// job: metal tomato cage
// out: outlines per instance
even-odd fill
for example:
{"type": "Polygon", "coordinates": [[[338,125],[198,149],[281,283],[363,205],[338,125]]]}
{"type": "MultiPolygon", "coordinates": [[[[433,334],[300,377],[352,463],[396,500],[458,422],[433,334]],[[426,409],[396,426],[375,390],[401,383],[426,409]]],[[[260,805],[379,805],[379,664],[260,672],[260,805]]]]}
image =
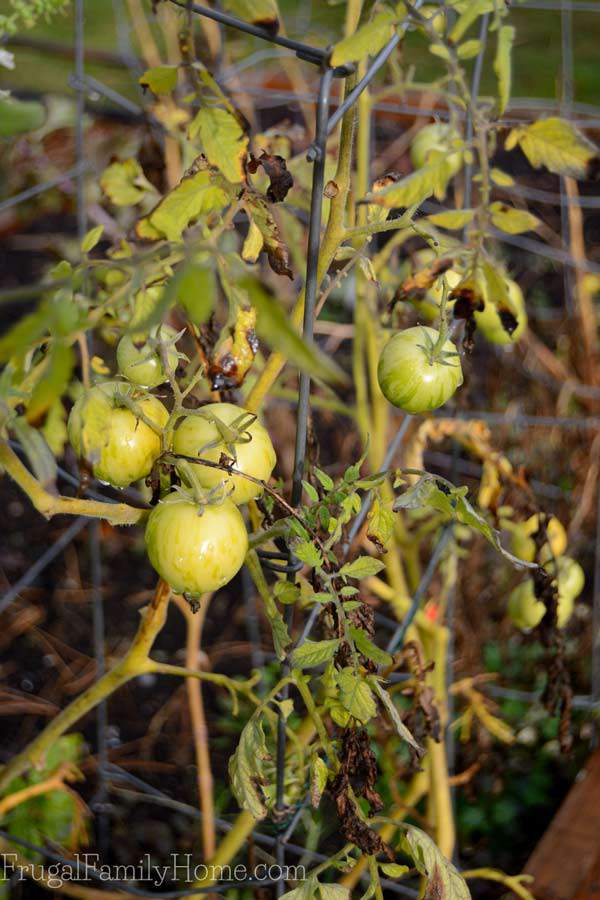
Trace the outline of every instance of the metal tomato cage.
{"type": "MultiPolygon", "coordinates": [[[[394,51],[410,24],[406,21],[371,62],[364,76],[330,115],[332,80],[346,78],[355,71],[353,66],[333,68],[328,64],[329,51],[273,34],[225,13],[184,0],[168,0],[189,13],[205,17],[287,51],[319,70],[320,78],[316,102],[316,132],[307,155],[313,166],[305,292],[303,337],[313,339],[317,289],[317,272],[327,138],[394,51]]],[[[76,93],[76,164],[57,177],[0,202],[0,212],[64,184],[75,181],[78,237],[82,239],[87,230],[84,182],[91,170],[85,155],[84,122],[87,95],[98,95],[134,116],[149,118],[143,108],[85,72],[85,0],[74,0],[74,72],[70,82],[76,93]]],[[[109,736],[106,702],[97,707],[98,785],[93,804],[99,853],[108,849],[110,791],[135,791],[138,797],[196,820],[203,816],[197,808],[174,800],[151,785],[109,762],[109,736]]],[[[0,614],[53,562],[84,528],[88,528],[89,566],[93,603],[93,642],[98,678],[105,672],[101,550],[98,521],[79,516],[33,565],[0,597],[0,614]]],[[[560,204],[562,248],[550,247],[535,239],[495,232],[497,239],[562,264],[567,311],[572,313],[573,282],[577,269],[600,273],[600,264],[574,258],[569,251],[569,204],[589,209],[600,209],[600,197],[567,197],[563,178],[559,194],[514,184],[508,191],[547,204],[560,204]]],[[[577,109],[573,88],[573,12],[599,13],[600,5],[583,0],[525,0],[518,9],[561,11],[562,96],[561,115],[576,122],[580,114],[583,125],[600,125],[600,108],[577,109]]],[[[285,729],[282,719],[278,730],[276,807],[282,818],[275,837],[253,830],[254,843],[274,851],[279,866],[290,856],[322,863],[327,857],[290,841],[308,803],[308,797],[285,819],[284,793],[285,729]]],[[[596,715],[600,710],[600,488],[597,501],[592,632],[591,689],[588,695],[574,697],[574,706],[596,715]]],[[[399,623],[377,612],[378,625],[389,630],[388,651],[399,648],[436,571],[453,529],[448,524],[441,531],[405,619],[399,623]]],[[[455,415],[523,428],[549,427],[599,430],[600,418],[589,416],[574,417],[517,415],[509,417],[484,410],[455,415]]],[[[310,400],[311,377],[301,372],[297,402],[297,424],[291,502],[295,506],[301,502],[310,400]]],[[[279,897],[285,889],[283,881],[269,882],[250,879],[208,888],[159,893],[164,900],[203,893],[217,893],[226,889],[273,884],[279,897]]],[[[247,579],[242,572],[249,618],[248,631],[253,647],[253,659],[260,665],[266,657],[260,648],[256,612],[247,579]]],[[[262,565],[293,577],[298,564],[284,547],[280,553],[263,553],[262,565]]],[[[471,86],[473,95],[478,96],[489,23],[488,13],[480,19],[481,49],[475,60],[471,86]]],[[[390,468],[407,432],[411,417],[404,416],[389,446],[382,469],[390,468]]],[[[292,92],[248,88],[248,93],[269,101],[314,101],[312,95],[301,98],[292,92]]],[[[2,837],[68,867],[71,861],[49,850],[0,831],[2,837]]],[[[372,497],[367,495],[346,539],[343,550],[347,554],[369,511],[372,497]]],[[[147,892],[123,881],[107,881],[91,866],[86,875],[133,896],[148,896],[147,892]]],[[[37,296],[44,286],[34,285],[0,293],[0,302],[37,296]]],[[[418,891],[382,878],[382,885],[392,893],[416,898],[418,891]]],[[[496,688],[496,695],[534,702],[538,699],[535,693],[496,688]]],[[[310,613],[295,646],[301,645],[309,636],[319,613],[318,606],[310,613]]],[[[443,117],[443,111],[394,105],[393,111],[443,117]]],[[[551,499],[562,495],[559,487],[533,482],[537,492],[551,499]]],[[[588,398],[600,397],[600,388],[580,384],[576,392],[588,398]]],[[[78,478],[60,466],[57,475],[66,483],[78,488],[78,478]]],[[[470,205],[473,167],[467,167],[465,205],[470,205]]],[[[111,501],[94,486],[87,488],[84,495],[107,502],[111,501]]],[[[447,729],[446,739],[450,766],[454,757],[451,731],[447,729]]],[[[216,818],[216,826],[225,833],[232,827],[228,820],[216,818]]],[[[460,470],[461,462],[455,458],[448,461],[455,476],[460,470]]],[[[466,113],[466,137],[472,136],[473,123],[466,113]]],[[[548,106],[534,99],[527,104],[542,111],[548,106]]],[[[133,68],[132,57],[122,51],[123,64],[133,68]]],[[[447,663],[450,674],[453,660],[450,640],[447,663]]],[[[448,610],[448,625],[452,633],[452,601],[448,610]]],[[[474,474],[475,464],[466,464],[465,474],[474,474]]],[[[386,111],[386,103],[375,103],[373,109],[386,111]]],[[[504,123],[523,122],[506,116],[504,123]]],[[[423,209],[436,208],[430,203],[423,203],[423,209]]]]}

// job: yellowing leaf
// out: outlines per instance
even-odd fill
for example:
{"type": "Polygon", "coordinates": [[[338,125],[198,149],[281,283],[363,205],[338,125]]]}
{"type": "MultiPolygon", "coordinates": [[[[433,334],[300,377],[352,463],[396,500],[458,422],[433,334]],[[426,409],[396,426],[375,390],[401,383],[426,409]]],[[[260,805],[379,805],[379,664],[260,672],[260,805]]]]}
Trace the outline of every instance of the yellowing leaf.
{"type": "Polygon", "coordinates": [[[206,157],[213,166],[217,167],[230,182],[237,183],[245,179],[243,163],[247,153],[248,139],[235,116],[227,110],[219,107],[202,107],[190,125],[189,132],[190,138],[200,137],[206,157]]]}
{"type": "Polygon", "coordinates": [[[531,165],[537,168],[544,166],[552,172],[561,175],[583,178],[588,174],[591,162],[598,158],[598,148],[571,123],[558,117],[550,117],[512,130],[507,137],[506,148],[511,149],[518,143],[531,165]]]}
{"type": "Polygon", "coordinates": [[[494,70],[498,80],[499,106],[499,112],[502,114],[505,110],[509,102],[511,90],[511,77],[512,73],[511,60],[512,48],[516,29],[512,26],[504,25],[499,28],[497,36],[496,54],[494,61],[494,70]]]}
{"type": "Polygon", "coordinates": [[[385,44],[391,36],[391,26],[396,20],[396,15],[391,11],[384,11],[375,16],[372,21],[362,26],[354,33],[336,44],[331,55],[331,66],[337,66],[352,62],[357,62],[367,57],[376,54],[385,44]]]}
{"type": "Polygon", "coordinates": [[[164,94],[169,94],[173,91],[177,84],[178,70],[176,66],[162,65],[147,70],[139,79],[139,83],[145,87],[149,87],[152,92],[157,95],[164,94]]]}
{"type": "Polygon", "coordinates": [[[450,230],[460,230],[472,221],[475,213],[474,209],[466,209],[464,210],[450,210],[434,214],[428,216],[427,220],[435,226],[450,230]]]}
{"type": "Polygon", "coordinates": [[[466,41],[457,48],[457,54],[458,58],[463,60],[470,59],[477,55],[479,53],[483,46],[481,41],[477,39],[472,39],[466,41]]]}
{"type": "Polygon", "coordinates": [[[494,0],[469,0],[461,6],[462,11],[450,33],[450,38],[452,42],[456,44],[461,40],[463,36],[480,15],[490,12],[494,9],[494,0]]]}
{"type": "Polygon", "coordinates": [[[511,234],[518,234],[536,229],[541,222],[537,217],[525,210],[516,209],[500,202],[490,204],[491,221],[494,225],[501,230],[511,234]]]}
{"type": "Polygon", "coordinates": [[[155,189],[145,177],[142,168],[135,158],[129,158],[121,162],[112,163],[103,173],[100,179],[100,186],[103,191],[116,206],[130,206],[139,203],[147,193],[155,193],[155,189]]]}
{"type": "Polygon", "coordinates": [[[340,643],[340,639],[329,639],[315,642],[308,640],[303,644],[295,649],[292,654],[292,666],[299,668],[309,668],[317,666],[329,661],[336,653],[340,643]]]}
{"type": "Polygon", "coordinates": [[[408,826],[402,840],[403,848],[411,856],[418,871],[427,878],[426,896],[435,897],[439,900],[470,900],[471,896],[465,880],[451,862],[445,858],[430,836],[414,826],[408,826]]]}
{"type": "Polygon", "coordinates": [[[255,222],[251,220],[248,232],[243,245],[242,252],[242,257],[246,262],[253,263],[257,261],[259,255],[263,248],[263,237],[261,231],[255,222]]]}
{"type": "Polygon", "coordinates": [[[441,200],[445,196],[447,185],[453,174],[452,169],[448,163],[447,154],[437,153],[431,153],[429,163],[402,179],[366,196],[370,203],[375,203],[389,208],[400,207],[405,208],[421,203],[430,196],[434,195],[441,200]]]}
{"type": "Polygon", "coordinates": [[[233,793],[241,809],[250,812],[255,819],[264,818],[267,812],[264,793],[262,785],[266,783],[266,778],[264,774],[264,762],[271,759],[266,742],[259,710],[255,712],[242,731],[237,749],[229,761],[229,774],[233,793]]]}
{"type": "Polygon", "coordinates": [[[499,169],[494,167],[490,172],[490,176],[493,183],[499,186],[510,186],[514,185],[515,181],[510,175],[499,169]]]}
{"type": "Polygon", "coordinates": [[[202,168],[183,177],[179,184],[164,197],[149,215],[137,224],[136,231],[141,238],[157,233],[171,241],[178,241],[187,227],[201,215],[221,210],[229,203],[232,196],[221,179],[215,177],[215,173],[206,168],[202,168]],[[149,232],[143,233],[146,221],[150,226],[149,232]]]}
{"type": "Polygon", "coordinates": [[[279,27],[279,12],[276,0],[224,0],[223,5],[224,9],[237,17],[270,31],[276,33],[279,27]]]}
{"type": "Polygon", "coordinates": [[[81,248],[83,253],[88,253],[94,248],[102,236],[104,229],[104,225],[97,225],[97,226],[89,230],[82,241],[81,248]]]}

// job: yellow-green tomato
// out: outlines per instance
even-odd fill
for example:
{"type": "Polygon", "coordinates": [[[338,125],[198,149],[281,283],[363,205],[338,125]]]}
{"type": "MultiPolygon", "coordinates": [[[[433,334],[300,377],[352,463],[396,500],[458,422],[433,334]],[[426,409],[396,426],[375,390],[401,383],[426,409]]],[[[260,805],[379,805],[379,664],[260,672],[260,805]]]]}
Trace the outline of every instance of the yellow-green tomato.
{"type": "Polygon", "coordinates": [[[393,336],[385,346],[380,357],[378,367],[378,379],[382,392],[389,402],[411,414],[416,414],[433,410],[441,406],[452,396],[463,381],[461,364],[455,345],[447,339],[437,360],[432,358],[432,349],[440,336],[436,330],[425,326],[417,326],[400,332],[393,336]]]}
{"type": "MultiPolygon", "coordinates": [[[[175,432],[173,442],[174,452],[187,456],[200,457],[213,462],[219,462],[222,453],[231,458],[233,452],[237,458],[232,468],[263,481],[268,480],[276,462],[276,455],[269,434],[262,424],[245,409],[229,403],[213,403],[201,408],[202,415],[189,416],[182,421],[175,432]],[[226,433],[218,424],[222,422],[225,428],[242,428],[244,439],[227,447],[226,433]]],[[[210,489],[222,484],[231,492],[231,498],[238,506],[262,494],[261,486],[241,476],[231,475],[222,470],[200,465],[190,464],[195,480],[201,487],[210,489]]]]}
{"type": "Polygon", "coordinates": [[[423,127],[417,134],[411,144],[410,153],[412,164],[415,169],[421,168],[431,161],[431,154],[436,153],[445,155],[448,165],[451,178],[462,168],[462,153],[458,151],[451,152],[454,144],[460,137],[450,125],[442,123],[433,123],[423,127]]]}
{"type": "MultiPolygon", "coordinates": [[[[117,348],[117,361],[120,372],[132,383],[149,388],[154,387],[165,382],[167,378],[158,347],[151,345],[146,336],[139,338],[134,335],[125,334],[121,339],[117,348]]],[[[153,340],[161,340],[168,343],[167,352],[168,364],[172,371],[176,370],[178,363],[178,354],[173,342],[177,334],[176,330],[170,326],[163,324],[152,330],[149,337],[153,340]]]]}
{"type": "Polygon", "coordinates": [[[185,593],[196,596],[219,589],[229,582],[241,568],[248,548],[247,532],[240,510],[228,499],[218,504],[201,507],[177,493],[172,493],[154,508],[148,519],[145,535],[146,547],[151,564],[161,577],[178,593],[185,593]]]}
{"type": "Polygon", "coordinates": [[[71,411],[68,422],[69,441],[80,459],[86,461],[97,479],[117,487],[124,488],[149,474],[155,461],[162,451],[160,434],[135,415],[133,411],[119,404],[119,395],[126,393],[134,399],[144,416],[155,423],[160,432],[167,422],[169,415],[162,403],[154,397],[136,398],[131,387],[123,383],[107,382],[87,390],[78,398],[71,411]]]}
{"type": "Polygon", "coordinates": [[[585,575],[581,566],[573,559],[567,556],[559,556],[556,560],[556,564],[552,561],[546,563],[544,567],[550,574],[555,574],[557,569],[557,577],[559,592],[562,595],[575,599],[582,591],[585,584],[585,575]]]}
{"type": "MultiPolygon", "coordinates": [[[[534,628],[541,622],[546,610],[545,604],[535,596],[533,582],[529,579],[516,587],[510,594],[508,606],[509,615],[514,624],[518,627],[525,630],[534,628]]],[[[559,628],[563,628],[571,617],[574,606],[574,597],[561,591],[559,586],[557,613],[557,623],[559,628]]]]}
{"type": "MultiPolygon", "coordinates": [[[[511,524],[511,552],[522,560],[533,561],[536,553],[536,543],[532,536],[537,533],[539,526],[539,517],[537,514],[530,517],[527,521],[511,524]]],[[[541,547],[539,560],[542,564],[550,559],[561,555],[567,547],[567,536],[563,524],[553,515],[547,522],[546,531],[549,540],[541,547]]]]}
{"type": "Polygon", "coordinates": [[[500,345],[514,344],[520,339],[527,327],[528,319],[522,292],[518,284],[513,279],[507,279],[508,294],[514,308],[517,321],[517,326],[510,335],[503,326],[496,306],[491,301],[486,301],[484,308],[481,312],[475,312],[475,319],[478,329],[489,342],[500,345]]]}

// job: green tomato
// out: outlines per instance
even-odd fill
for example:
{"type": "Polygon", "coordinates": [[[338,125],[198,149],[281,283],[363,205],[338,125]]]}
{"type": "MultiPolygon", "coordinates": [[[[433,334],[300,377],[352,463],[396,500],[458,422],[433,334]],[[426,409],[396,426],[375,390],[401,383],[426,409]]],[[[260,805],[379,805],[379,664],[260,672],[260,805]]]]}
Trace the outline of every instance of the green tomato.
{"type": "Polygon", "coordinates": [[[421,413],[439,408],[452,396],[463,381],[462,369],[455,345],[447,339],[441,352],[452,355],[431,362],[429,348],[436,344],[439,334],[437,330],[424,326],[417,326],[398,333],[384,346],[378,365],[378,379],[381,390],[390,403],[412,414],[421,413]]]}
{"type": "Polygon", "coordinates": [[[478,329],[489,342],[500,345],[514,344],[520,339],[527,327],[528,319],[522,292],[518,284],[513,279],[507,279],[508,294],[516,311],[517,326],[510,336],[503,326],[496,306],[491,302],[486,302],[483,311],[474,313],[478,329]]]}
{"type": "MultiPolygon", "coordinates": [[[[119,342],[117,349],[117,361],[120,372],[132,383],[149,388],[153,388],[165,382],[167,378],[159,351],[156,347],[151,346],[143,337],[140,341],[135,335],[125,334],[119,342]]],[[[177,334],[176,330],[170,326],[164,324],[152,329],[150,336],[154,338],[159,338],[169,343],[167,354],[168,363],[172,371],[176,370],[178,363],[178,354],[173,341],[177,334]]]]}
{"type": "Polygon", "coordinates": [[[414,169],[419,169],[428,164],[432,153],[442,154],[446,156],[451,178],[462,168],[462,153],[458,151],[451,152],[453,142],[459,140],[460,136],[450,125],[442,123],[433,123],[422,127],[413,140],[409,151],[414,169]]]}
{"type": "MultiPolygon", "coordinates": [[[[573,612],[575,600],[582,590],[585,582],[585,578],[582,568],[575,560],[565,556],[557,558],[555,567],[554,562],[546,563],[544,567],[550,574],[554,574],[558,567],[557,585],[558,591],[557,623],[559,628],[565,627],[573,612]]],[[[509,598],[508,609],[510,617],[516,626],[523,629],[529,629],[537,626],[544,616],[546,607],[544,603],[536,598],[532,580],[528,579],[513,590],[509,598]]]]}
{"type": "MultiPolygon", "coordinates": [[[[268,480],[276,462],[276,454],[267,430],[257,419],[250,421],[250,413],[234,404],[224,403],[213,403],[201,408],[202,415],[189,416],[184,419],[175,431],[173,445],[174,452],[187,456],[200,457],[213,462],[219,462],[222,453],[230,457],[234,452],[236,459],[234,469],[264,481],[268,480]],[[215,420],[229,427],[251,421],[243,432],[250,436],[250,440],[234,443],[228,448],[215,420]]],[[[221,470],[190,464],[196,483],[204,488],[211,489],[223,484],[227,490],[232,490],[231,499],[240,506],[263,493],[260,486],[240,476],[233,476],[221,470]]]]}
{"type": "Polygon", "coordinates": [[[248,538],[244,521],[237,507],[228,499],[217,505],[209,505],[202,507],[174,492],[161,501],[152,511],[148,519],[145,535],[146,547],[151,564],[158,573],[176,592],[197,596],[220,589],[233,578],[242,566],[248,549],[248,538]]]}
{"type": "MultiPolygon", "coordinates": [[[[98,479],[119,488],[123,488],[148,475],[161,451],[161,440],[159,434],[127,408],[118,405],[118,394],[131,393],[131,387],[119,382],[106,382],[84,392],[72,407],[68,422],[68,432],[69,440],[79,458],[86,461],[98,479]]],[[[164,428],[169,417],[167,410],[160,401],[153,397],[135,398],[142,413],[160,429],[164,428]]]]}

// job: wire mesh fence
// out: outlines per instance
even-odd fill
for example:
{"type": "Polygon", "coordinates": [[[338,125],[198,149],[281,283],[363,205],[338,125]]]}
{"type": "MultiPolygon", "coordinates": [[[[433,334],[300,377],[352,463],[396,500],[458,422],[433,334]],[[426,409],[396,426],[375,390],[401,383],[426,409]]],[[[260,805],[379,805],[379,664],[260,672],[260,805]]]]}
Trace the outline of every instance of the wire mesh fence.
{"type": "MultiPolygon", "coordinates": [[[[365,74],[342,102],[331,93],[335,79],[344,82],[354,67],[330,68],[327,50],[274,34],[220,11],[184,0],[168,0],[175,6],[216,22],[227,36],[232,29],[254,37],[261,46],[238,66],[217,72],[217,80],[235,94],[242,91],[253,97],[261,110],[284,104],[313,103],[316,110],[316,132],[307,154],[313,166],[306,276],[306,296],[303,335],[313,337],[319,284],[317,274],[327,138],[375,77],[404,36],[401,28],[372,60],[365,74]],[[284,59],[294,56],[318,72],[319,82],[317,94],[250,85],[231,84],[241,72],[270,58],[284,59]]],[[[85,118],[113,107],[160,130],[161,126],[147,109],[86,72],[85,0],[74,0],[73,71],[68,83],[76,95],[75,138],[75,164],[59,175],[0,201],[0,214],[53,189],[75,188],[77,228],[80,241],[87,231],[86,180],[97,175],[86,151],[85,118]]],[[[574,316],[575,272],[600,273],[600,263],[572,254],[569,209],[600,210],[600,197],[568,194],[562,177],[559,192],[516,184],[505,186],[508,194],[560,209],[560,246],[551,246],[532,238],[495,231],[495,238],[526,253],[548,259],[563,269],[564,308],[559,315],[574,316]]],[[[517,124],[553,110],[582,127],[600,127],[600,108],[574,102],[573,14],[600,14],[600,4],[578,0],[531,0],[518,4],[519,9],[561,13],[561,96],[557,102],[534,98],[517,98],[500,121],[504,124],[517,124]]],[[[93,613],[93,641],[97,678],[105,672],[105,630],[102,591],[102,547],[98,523],[79,516],[0,598],[0,613],[19,597],[86,527],[88,531],[93,613]]],[[[126,790],[195,819],[202,816],[197,808],[177,802],[109,761],[107,707],[103,702],[97,709],[97,739],[98,783],[94,801],[98,848],[105,853],[109,840],[111,792],[126,790]]],[[[326,857],[291,842],[307,800],[286,815],[284,796],[285,722],[280,715],[276,808],[282,816],[275,837],[257,829],[251,833],[256,844],[274,851],[278,865],[284,865],[288,854],[322,862],[326,857]]],[[[598,431],[599,415],[553,416],[479,410],[454,412],[456,416],[525,431],[546,428],[565,430],[598,431]]],[[[594,716],[600,707],[600,495],[598,491],[593,598],[591,681],[589,694],[575,697],[574,706],[594,716]]],[[[391,633],[387,645],[390,652],[401,646],[411,621],[428,589],[452,531],[446,527],[435,546],[406,618],[399,624],[376,611],[377,622],[391,633]]],[[[296,432],[291,504],[296,507],[301,500],[311,396],[311,378],[301,373],[296,408],[296,432]]],[[[373,114],[445,118],[446,110],[410,102],[392,103],[383,100],[372,103],[373,114]]],[[[119,23],[116,60],[137,76],[141,70],[129,40],[119,0],[113,3],[119,23]]],[[[243,584],[248,612],[248,633],[253,649],[253,664],[260,666],[264,660],[250,585],[246,576],[243,584]]],[[[471,83],[475,97],[479,93],[489,16],[481,18],[480,49],[474,63],[471,83]]],[[[431,460],[455,473],[478,474],[478,466],[430,450],[431,460]]],[[[389,469],[400,450],[412,417],[404,416],[390,442],[383,469],[389,469]]],[[[533,692],[513,691],[493,685],[490,693],[534,703],[540,698],[533,692]]],[[[363,524],[371,505],[368,496],[343,548],[347,552],[363,524]]],[[[296,639],[296,647],[308,639],[321,611],[316,606],[296,639]]],[[[554,499],[565,494],[557,485],[532,482],[538,494],[554,499]]],[[[575,383],[571,388],[578,396],[600,397],[600,387],[575,383]]],[[[384,879],[381,886],[393,893],[416,897],[416,891],[384,879]]],[[[122,882],[105,882],[105,886],[142,897],[146,893],[122,882]]],[[[50,851],[10,837],[13,842],[45,854],[48,860],[68,862],[50,851]]],[[[110,501],[99,484],[86,488],[89,497],[110,501]]],[[[160,893],[167,899],[200,893],[198,888],[160,893]]],[[[474,171],[467,169],[465,206],[469,206],[474,171]]],[[[71,473],[59,468],[59,478],[77,486],[78,480],[71,473]]],[[[18,291],[0,292],[0,302],[15,299],[18,291]]],[[[469,113],[465,112],[467,138],[474,128],[469,113]]],[[[440,204],[423,203],[424,211],[440,211],[440,204]]],[[[287,555],[289,578],[294,578],[293,556],[287,555]]],[[[228,890],[229,884],[204,890],[211,893],[228,890]]],[[[274,885],[278,897],[285,889],[281,880],[274,885]]],[[[227,831],[228,821],[216,819],[217,827],[227,831]]],[[[42,287],[23,288],[33,297],[42,287]]],[[[447,663],[451,673],[453,661],[450,654],[447,663]]]]}

